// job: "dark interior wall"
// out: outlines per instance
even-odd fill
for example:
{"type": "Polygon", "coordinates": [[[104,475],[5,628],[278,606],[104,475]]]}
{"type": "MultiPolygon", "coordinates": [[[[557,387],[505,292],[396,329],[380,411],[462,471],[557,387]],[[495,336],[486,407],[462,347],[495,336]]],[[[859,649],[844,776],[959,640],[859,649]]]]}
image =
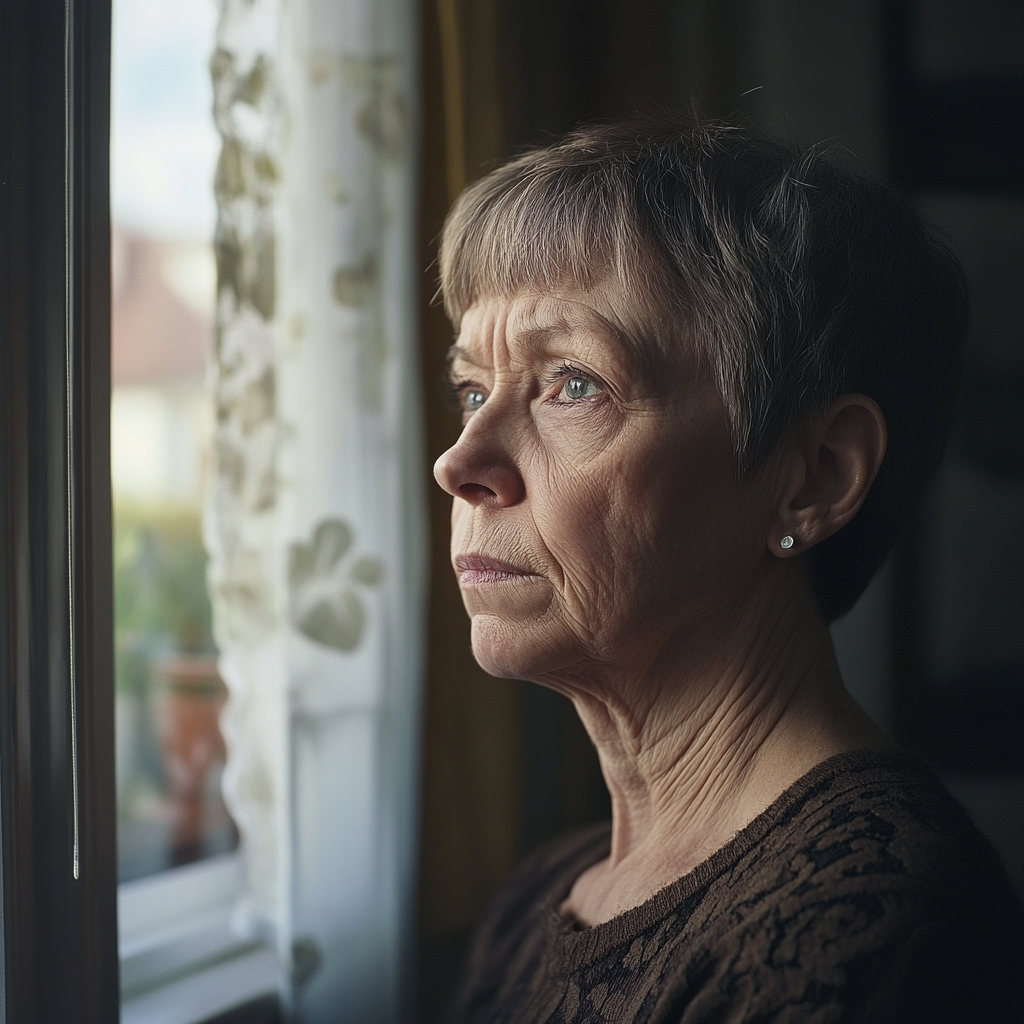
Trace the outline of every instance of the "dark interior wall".
{"type": "Polygon", "coordinates": [[[670,6],[661,0],[636,0],[628,5],[616,0],[525,0],[509,8],[509,27],[519,41],[521,69],[517,130],[524,142],[542,142],[566,131],[578,122],[664,106],[671,101],[670,71],[672,56],[667,34],[670,24],[670,6]]]}
{"type": "Polygon", "coordinates": [[[1024,518],[1024,36],[1024,5],[1008,0],[905,0],[886,4],[889,173],[960,255],[974,290],[975,314],[968,342],[958,414],[949,453],[898,555],[893,705],[899,739],[931,762],[998,848],[1019,893],[1024,894],[1024,546],[1020,525],[1024,518]]]}
{"type": "MultiPolygon", "coordinates": [[[[464,161],[456,177],[468,181],[525,145],[550,139],[582,120],[699,104],[708,114],[752,120],[805,144],[826,145],[860,168],[904,188],[946,230],[971,271],[979,305],[956,450],[969,446],[1002,467],[993,473],[974,459],[971,478],[946,470],[898,552],[853,612],[833,630],[849,687],[880,723],[934,762],[1004,852],[1024,864],[1020,737],[1021,653],[1009,634],[1023,622],[1020,543],[1021,481],[1022,254],[1020,66],[1024,45],[1019,0],[651,0],[426,0],[423,9],[425,123],[421,238],[426,268],[452,192],[444,138],[453,118],[445,109],[439,9],[459,18],[464,161]],[[935,653],[949,629],[973,637],[997,635],[1001,683],[984,691],[968,738],[947,677],[934,671],[935,653]],[[998,729],[1002,761],[983,761],[998,729]],[[958,764],[941,754],[934,737],[962,755],[958,764]],[[944,160],[953,169],[938,181],[927,178],[944,160]],[[971,608],[982,608],[980,626],[967,623],[971,608]]],[[[433,553],[421,891],[423,1020],[438,1019],[471,922],[513,862],[527,849],[571,825],[607,814],[607,801],[592,749],[567,701],[540,688],[487,678],[472,661],[465,615],[447,564],[448,500],[431,482],[433,553]]],[[[453,335],[440,310],[423,304],[429,451],[434,458],[456,437],[457,425],[442,409],[434,386],[453,335]]],[[[423,295],[434,292],[434,273],[425,272],[423,295]]]]}

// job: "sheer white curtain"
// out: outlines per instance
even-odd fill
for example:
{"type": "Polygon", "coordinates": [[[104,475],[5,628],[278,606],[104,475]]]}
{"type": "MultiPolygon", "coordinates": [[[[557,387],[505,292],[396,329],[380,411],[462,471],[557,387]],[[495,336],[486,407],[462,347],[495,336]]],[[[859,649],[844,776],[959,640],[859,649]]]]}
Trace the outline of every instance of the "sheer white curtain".
{"type": "Polygon", "coordinates": [[[215,115],[223,146],[217,172],[218,327],[212,382],[217,407],[207,532],[221,669],[231,693],[224,724],[228,742],[227,797],[241,833],[248,895],[239,909],[240,925],[267,933],[291,967],[294,1007],[299,1021],[405,1021],[415,859],[417,738],[425,551],[415,331],[414,222],[416,131],[415,6],[408,0],[223,0],[214,57],[215,115]]]}

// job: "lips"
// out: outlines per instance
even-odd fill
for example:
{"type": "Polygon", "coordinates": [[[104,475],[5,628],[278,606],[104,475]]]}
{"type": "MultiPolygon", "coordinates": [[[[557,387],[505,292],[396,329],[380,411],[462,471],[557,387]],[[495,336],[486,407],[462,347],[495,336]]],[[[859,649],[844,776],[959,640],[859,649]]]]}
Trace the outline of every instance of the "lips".
{"type": "Polygon", "coordinates": [[[521,582],[531,579],[538,578],[538,574],[530,570],[499,559],[492,558],[478,554],[458,554],[453,561],[459,573],[460,585],[464,587],[494,584],[504,584],[521,582]]]}

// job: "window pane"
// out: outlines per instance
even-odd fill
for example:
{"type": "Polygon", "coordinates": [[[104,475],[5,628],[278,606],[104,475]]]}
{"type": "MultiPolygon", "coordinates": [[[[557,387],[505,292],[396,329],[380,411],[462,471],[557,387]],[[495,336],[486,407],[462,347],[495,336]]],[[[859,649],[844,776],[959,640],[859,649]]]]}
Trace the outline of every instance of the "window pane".
{"type": "Polygon", "coordinates": [[[226,751],[218,720],[227,693],[217,671],[202,531],[202,503],[211,415],[205,384],[207,355],[211,340],[215,283],[211,243],[215,216],[211,182],[218,145],[210,117],[211,97],[207,61],[217,15],[214,0],[178,0],[173,4],[154,4],[146,0],[117,0],[115,5],[112,154],[113,263],[112,468],[115,513],[114,538],[119,878],[127,881],[235,848],[238,834],[219,792],[226,751]]]}

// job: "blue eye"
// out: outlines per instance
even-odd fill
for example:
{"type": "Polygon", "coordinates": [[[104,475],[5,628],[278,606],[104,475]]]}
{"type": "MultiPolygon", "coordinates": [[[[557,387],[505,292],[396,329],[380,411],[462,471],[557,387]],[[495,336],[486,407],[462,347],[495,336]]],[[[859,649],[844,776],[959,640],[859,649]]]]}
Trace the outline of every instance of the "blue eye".
{"type": "Polygon", "coordinates": [[[586,377],[576,375],[568,378],[562,388],[562,395],[572,401],[588,398],[599,393],[599,389],[595,383],[586,377]]]}
{"type": "Polygon", "coordinates": [[[486,400],[486,394],[481,390],[473,388],[469,388],[462,392],[462,403],[464,410],[472,413],[480,409],[486,400]]]}

